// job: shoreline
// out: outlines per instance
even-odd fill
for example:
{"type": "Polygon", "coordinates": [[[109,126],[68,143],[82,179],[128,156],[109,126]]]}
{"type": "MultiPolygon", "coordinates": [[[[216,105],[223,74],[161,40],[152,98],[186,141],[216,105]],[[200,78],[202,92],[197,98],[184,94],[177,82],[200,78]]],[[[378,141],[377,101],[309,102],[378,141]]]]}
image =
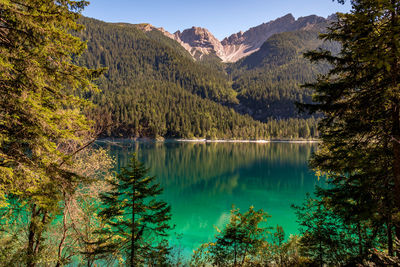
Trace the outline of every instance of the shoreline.
{"type": "Polygon", "coordinates": [[[175,139],[172,141],[180,142],[209,143],[317,143],[321,141],[315,140],[240,140],[220,139],[215,140],[201,139],[175,139]]]}
{"type": "Polygon", "coordinates": [[[143,138],[101,138],[95,142],[109,141],[130,140],[134,142],[156,142],[163,143],[169,142],[188,143],[257,143],[261,144],[274,143],[296,143],[300,144],[317,143],[321,142],[320,140],[312,139],[308,140],[302,139],[292,139],[294,140],[286,139],[282,139],[260,140],[251,140],[229,139],[214,139],[216,140],[210,139],[165,139],[143,138]]]}

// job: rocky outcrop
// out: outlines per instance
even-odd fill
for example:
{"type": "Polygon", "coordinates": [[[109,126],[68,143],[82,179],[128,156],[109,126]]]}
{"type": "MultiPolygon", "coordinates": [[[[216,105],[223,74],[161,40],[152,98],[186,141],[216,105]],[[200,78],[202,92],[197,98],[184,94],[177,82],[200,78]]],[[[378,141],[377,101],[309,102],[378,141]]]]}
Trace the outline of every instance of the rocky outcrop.
{"type": "Polygon", "coordinates": [[[325,18],[319,17],[314,15],[306,17],[301,17],[296,21],[292,14],[289,14],[270,22],[261,24],[261,25],[251,28],[247,31],[234,34],[222,40],[221,44],[223,45],[225,52],[225,57],[223,60],[226,62],[234,62],[257,51],[268,38],[275,34],[284,32],[293,31],[304,29],[309,29],[314,26],[327,21],[325,18]]]}
{"type": "Polygon", "coordinates": [[[162,27],[158,28],[150,24],[146,23],[141,23],[143,24],[136,24],[136,26],[140,29],[145,32],[148,32],[153,30],[157,30],[161,32],[166,36],[172,39],[175,39],[175,36],[167,31],[163,28],[162,27]]]}
{"type": "Polygon", "coordinates": [[[226,57],[224,61],[229,62],[234,62],[257,51],[261,46],[268,38],[274,34],[291,30],[291,25],[295,22],[295,18],[290,14],[285,16],[277,19],[268,23],[264,23],[258,26],[251,28],[245,32],[240,32],[232,35],[226,38],[221,42],[225,49],[226,53],[226,57]]]}
{"type": "Polygon", "coordinates": [[[206,29],[198,27],[193,27],[182,32],[178,31],[174,33],[174,39],[180,43],[197,59],[201,59],[204,55],[215,54],[220,58],[224,56],[224,48],[219,40],[206,29]]]}
{"type": "Polygon", "coordinates": [[[275,34],[284,32],[300,30],[310,30],[314,28],[318,30],[322,30],[333,16],[328,17],[328,19],[314,15],[305,17],[301,17],[296,20],[291,13],[285,16],[249,29],[245,32],[238,32],[224,39],[220,42],[215,36],[206,29],[198,27],[193,27],[182,32],[178,31],[173,34],[166,31],[162,28],[156,28],[148,24],[142,24],[141,28],[146,31],[154,29],[159,30],[170,38],[175,40],[183,46],[196,60],[200,60],[206,55],[214,54],[220,58],[223,62],[235,62],[242,58],[247,56],[257,51],[268,38],[275,34]]]}

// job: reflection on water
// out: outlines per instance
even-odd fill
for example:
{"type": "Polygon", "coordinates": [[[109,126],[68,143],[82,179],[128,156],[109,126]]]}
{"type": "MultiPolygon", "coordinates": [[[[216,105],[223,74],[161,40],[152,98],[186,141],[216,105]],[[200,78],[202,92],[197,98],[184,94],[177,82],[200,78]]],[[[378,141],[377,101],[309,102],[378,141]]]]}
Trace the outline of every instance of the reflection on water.
{"type": "Polygon", "coordinates": [[[100,143],[108,148],[116,158],[118,167],[125,166],[129,158],[129,153],[136,152],[138,156],[150,169],[150,173],[157,176],[158,181],[164,189],[162,198],[172,205],[173,223],[177,225],[174,231],[183,235],[179,242],[188,252],[202,243],[212,240],[215,233],[214,226],[222,227],[229,219],[229,212],[233,204],[243,210],[252,205],[259,209],[263,209],[271,215],[270,225],[282,224],[287,234],[297,233],[297,222],[290,204],[301,204],[307,192],[312,192],[316,184],[322,185],[307,167],[307,161],[316,145],[310,144],[274,143],[182,143],[175,142],[155,143],[140,143],[127,140],[120,140],[117,144],[109,143],[100,143]]]}

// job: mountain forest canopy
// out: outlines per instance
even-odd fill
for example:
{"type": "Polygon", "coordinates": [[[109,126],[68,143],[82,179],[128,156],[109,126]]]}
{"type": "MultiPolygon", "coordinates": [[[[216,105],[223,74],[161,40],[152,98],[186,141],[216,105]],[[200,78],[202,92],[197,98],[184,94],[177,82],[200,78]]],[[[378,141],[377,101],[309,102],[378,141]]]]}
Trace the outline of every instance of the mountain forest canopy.
{"type": "MultiPolygon", "coordinates": [[[[82,94],[98,105],[98,109],[88,115],[96,121],[102,120],[113,126],[103,136],[118,137],[148,137],[230,139],[278,139],[315,138],[319,135],[316,127],[317,117],[312,117],[296,112],[295,101],[310,103],[310,90],[300,89],[300,84],[311,81],[319,73],[327,71],[328,67],[324,65],[313,66],[301,56],[304,51],[322,46],[323,42],[318,40],[318,29],[325,29],[327,21],[311,29],[274,35],[253,55],[237,63],[228,65],[217,60],[195,61],[189,53],[177,42],[167,37],[160,31],[156,29],[145,30],[148,25],[114,24],[87,18],[80,18],[86,29],[78,35],[89,44],[87,52],[76,61],[81,65],[96,68],[107,67],[107,72],[96,82],[103,93],[95,95],[82,94]],[[253,62],[254,57],[260,58],[261,62],[253,62]]],[[[332,49],[338,46],[331,45],[332,49]]]]}

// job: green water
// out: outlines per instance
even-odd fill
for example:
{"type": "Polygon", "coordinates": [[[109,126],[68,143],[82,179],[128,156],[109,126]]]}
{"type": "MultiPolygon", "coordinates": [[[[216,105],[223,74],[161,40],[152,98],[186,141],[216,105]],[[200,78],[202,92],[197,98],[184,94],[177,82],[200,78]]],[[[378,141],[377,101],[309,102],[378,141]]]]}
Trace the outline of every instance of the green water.
{"type": "Polygon", "coordinates": [[[154,143],[141,143],[125,140],[114,143],[103,143],[111,152],[116,159],[118,168],[127,164],[129,153],[136,152],[140,160],[144,162],[151,169],[150,173],[157,176],[157,180],[165,190],[161,197],[172,206],[173,224],[177,225],[171,235],[171,242],[182,248],[184,254],[188,254],[202,243],[212,241],[216,231],[214,226],[221,228],[228,222],[230,211],[233,204],[244,212],[250,206],[267,211],[272,217],[268,222],[270,226],[282,225],[287,236],[298,233],[295,214],[290,205],[302,203],[307,192],[313,193],[315,185],[323,185],[307,167],[307,162],[312,152],[316,148],[316,144],[270,143],[180,143],[176,142],[154,143]],[[183,235],[178,240],[174,237],[176,233],[183,235]]]}

